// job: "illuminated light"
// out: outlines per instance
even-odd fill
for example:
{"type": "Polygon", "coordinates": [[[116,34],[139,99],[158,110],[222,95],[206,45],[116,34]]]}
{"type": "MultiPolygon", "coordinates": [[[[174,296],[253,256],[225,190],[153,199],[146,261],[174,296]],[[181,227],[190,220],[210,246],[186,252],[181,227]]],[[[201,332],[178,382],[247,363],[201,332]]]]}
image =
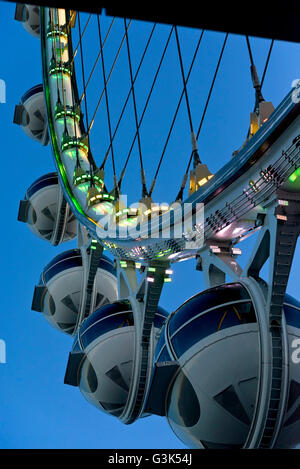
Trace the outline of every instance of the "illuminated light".
{"type": "Polygon", "coordinates": [[[276,215],[276,218],[279,220],[287,221],[287,216],[283,215],[278,215],[280,214],[276,215]]]}
{"type": "Polygon", "coordinates": [[[90,249],[95,250],[98,248],[95,246],[90,246],[90,249]]]}
{"type": "Polygon", "coordinates": [[[211,251],[214,253],[220,253],[221,251],[221,249],[219,247],[215,246],[210,246],[211,251]]]}
{"type": "Polygon", "coordinates": [[[145,211],[144,214],[144,215],[148,216],[147,215],[151,214],[151,209],[149,209],[145,211]]]}
{"type": "Polygon", "coordinates": [[[300,167],[296,169],[289,177],[289,181],[291,182],[295,182],[298,177],[299,175],[300,177],[300,167]]]}
{"type": "Polygon", "coordinates": [[[268,182],[271,181],[273,176],[272,175],[270,172],[271,171],[263,171],[263,169],[260,173],[260,174],[264,179],[264,180],[268,182]]]}
{"type": "Polygon", "coordinates": [[[250,187],[254,190],[253,191],[257,193],[258,191],[258,189],[255,182],[252,180],[250,180],[249,183],[250,187]]]}
{"type": "Polygon", "coordinates": [[[242,253],[241,249],[237,248],[232,248],[232,254],[236,255],[240,255],[242,253]]]}
{"type": "Polygon", "coordinates": [[[240,227],[236,228],[233,230],[233,235],[235,235],[239,234],[244,231],[244,228],[240,227]]]}
{"type": "Polygon", "coordinates": [[[160,207],[161,211],[168,211],[169,209],[169,205],[167,204],[161,204],[160,207]]]}
{"type": "Polygon", "coordinates": [[[140,262],[136,262],[135,265],[136,269],[140,269],[142,264],[140,262]]]}
{"type": "Polygon", "coordinates": [[[201,187],[203,185],[208,182],[208,181],[207,177],[202,178],[199,182],[198,180],[198,185],[201,187]]]}
{"type": "Polygon", "coordinates": [[[156,254],[156,257],[163,257],[165,255],[164,252],[160,252],[156,254]]]}
{"type": "Polygon", "coordinates": [[[149,267],[148,270],[150,272],[155,272],[156,270],[157,269],[153,267],[149,267]]]}
{"type": "Polygon", "coordinates": [[[136,208],[130,208],[129,211],[130,214],[132,214],[136,215],[138,213],[138,209],[136,208]]]}
{"type": "Polygon", "coordinates": [[[125,261],[120,261],[120,265],[123,269],[124,266],[126,269],[127,265],[127,262],[125,261]]]}
{"type": "Polygon", "coordinates": [[[93,179],[95,184],[100,187],[101,187],[101,190],[104,186],[104,171],[102,170],[97,170],[93,175],[93,179]]]}
{"type": "Polygon", "coordinates": [[[159,211],[159,205],[153,205],[151,209],[152,212],[156,212],[159,211]]]}
{"type": "Polygon", "coordinates": [[[90,188],[90,183],[88,182],[86,183],[81,183],[81,184],[77,186],[77,189],[81,190],[80,191],[85,193],[88,192],[89,186],[90,188]]]}
{"type": "Polygon", "coordinates": [[[170,275],[173,274],[173,270],[169,269],[168,269],[164,271],[166,272],[165,273],[170,275]]]}
{"type": "Polygon", "coordinates": [[[72,72],[68,65],[69,64],[61,64],[57,66],[57,65],[52,64],[49,68],[49,75],[57,77],[57,75],[65,74],[69,76],[71,76],[72,72]]]}
{"type": "MultiPolygon", "coordinates": [[[[97,215],[103,216],[105,215],[109,215],[113,213],[114,208],[112,204],[108,202],[100,202],[93,206],[92,209],[95,213],[97,215]]],[[[115,247],[117,246],[112,246],[115,247]]]]}
{"type": "Polygon", "coordinates": [[[172,259],[176,257],[178,253],[174,253],[170,255],[169,254],[168,259],[172,259]]]}
{"type": "Polygon", "coordinates": [[[88,147],[87,143],[83,140],[79,139],[80,138],[71,137],[64,135],[62,139],[61,150],[64,151],[68,150],[73,147],[77,147],[85,151],[86,152],[88,152],[88,147]]]}
{"type": "Polygon", "coordinates": [[[57,29],[51,29],[51,25],[50,25],[47,30],[47,38],[51,38],[52,39],[53,37],[56,38],[56,36],[61,36],[67,39],[68,39],[68,35],[64,31],[57,29]]]}
{"type": "Polygon", "coordinates": [[[60,118],[69,117],[78,121],[80,120],[80,110],[78,107],[75,111],[72,106],[68,105],[64,105],[61,103],[57,103],[55,107],[55,120],[59,120],[60,118]]]}
{"type": "Polygon", "coordinates": [[[154,278],[152,277],[147,277],[147,282],[153,283],[154,282],[154,278]]]}
{"type": "Polygon", "coordinates": [[[286,200],[278,200],[278,204],[282,206],[288,206],[289,204],[290,203],[286,200]]]}
{"type": "Polygon", "coordinates": [[[172,282],[172,278],[171,278],[167,277],[169,278],[164,278],[164,282],[167,283],[168,283],[172,282]]]}

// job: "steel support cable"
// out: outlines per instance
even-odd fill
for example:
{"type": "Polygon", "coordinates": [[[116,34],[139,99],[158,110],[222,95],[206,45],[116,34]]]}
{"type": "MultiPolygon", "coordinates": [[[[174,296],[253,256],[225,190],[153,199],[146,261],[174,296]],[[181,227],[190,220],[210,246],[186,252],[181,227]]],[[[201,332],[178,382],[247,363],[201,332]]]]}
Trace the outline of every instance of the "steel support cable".
{"type": "MultiPolygon", "coordinates": [[[[151,185],[149,193],[150,197],[154,189],[159,171],[163,160],[168,143],[175,123],[178,114],[182,99],[184,95],[184,90],[183,90],[180,96],[173,118],[164,146],[158,165],[151,185]]],[[[202,30],[201,34],[196,47],[189,69],[186,79],[186,83],[187,85],[198,51],[204,32],[204,30],[202,30]]]]}
{"type": "MultiPolygon", "coordinates": [[[[150,89],[138,124],[138,130],[140,127],[142,122],[152,94],[158,75],[165,56],[171,37],[174,27],[173,25],[172,27],[169,34],[161,57],[150,89]]],[[[137,136],[137,132],[136,132],[132,143],[128,154],[119,180],[119,188],[121,184],[124,177],[127,165],[137,136]]],[[[151,191],[149,191],[149,198],[151,195],[151,191]]]]}
{"type": "MultiPolygon", "coordinates": [[[[102,54],[102,50],[100,50],[97,56],[92,69],[87,80],[86,84],[86,88],[87,88],[94,72],[95,68],[97,64],[101,54],[102,54]]],[[[110,25],[106,35],[103,42],[103,49],[109,35],[113,24],[115,20],[115,17],[113,17],[113,18],[110,25]]],[[[79,103],[79,104],[81,103],[85,95],[83,92],[80,98],[79,103]]]]}
{"type": "MultiPolygon", "coordinates": [[[[77,54],[78,49],[80,44],[80,41],[78,41],[78,43],[73,53],[73,56],[70,62],[70,65],[72,65],[75,58],[77,54]]],[[[84,30],[83,28],[81,39],[82,39],[84,35],[90,20],[92,16],[92,14],[90,14],[85,25],[84,30]]],[[[69,28],[69,25],[68,26],[69,28]]]]}
{"type": "Polygon", "coordinates": [[[251,71],[251,76],[253,84],[256,94],[256,98],[255,109],[257,113],[258,107],[260,102],[264,101],[264,99],[261,92],[261,84],[259,80],[258,76],[254,62],[252,52],[248,35],[246,35],[246,39],[249,56],[251,65],[250,69],[251,71]]]}
{"type": "Polygon", "coordinates": [[[124,23],[126,39],[127,51],[130,76],[130,80],[132,89],[132,95],[134,111],[135,121],[137,134],[140,165],[141,173],[142,193],[142,197],[147,197],[148,194],[146,186],[145,175],[143,163],[142,153],[141,146],[139,130],[138,125],[138,119],[137,114],[135,94],[133,81],[133,77],[131,59],[130,53],[129,40],[127,30],[127,22],[125,17],[124,19],[124,23]]]}
{"type": "Polygon", "coordinates": [[[98,30],[100,47],[101,53],[102,70],[103,76],[105,94],[106,106],[108,125],[110,144],[112,160],[114,178],[114,182],[116,194],[117,196],[119,193],[117,179],[116,175],[115,162],[113,149],[112,138],[111,125],[109,108],[108,91],[107,93],[106,77],[104,59],[103,47],[102,42],[101,31],[100,24],[99,15],[97,15],[98,30]]]}
{"type": "MultiPolygon", "coordinates": [[[[98,101],[93,115],[88,129],[87,132],[87,134],[89,134],[91,130],[93,124],[99,107],[103,97],[104,93],[104,87],[98,101]]],[[[107,79],[106,84],[107,85],[109,81],[113,70],[115,66],[116,62],[121,50],[123,44],[125,39],[125,34],[124,34],[121,42],[117,52],[109,74],[107,79]]],[[[128,30],[130,25],[131,23],[131,19],[130,21],[127,28],[128,30]]],[[[86,95],[85,94],[84,92],[82,96],[86,95]]],[[[106,159],[108,155],[108,153],[105,158],[106,159]]],[[[102,163],[101,168],[103,164],[104,163],[102,163]]]]}
{"type": "MultiPolygon", "coordinates": [[[[151,40],[153,34],[156,26],[155,22],[151,31],[145,47],[133,80],[133,84],[135,83],[145,56],[151,40]]],[[[128,93],[124,104],[118,120],[112,137],[112,142],[114,139],[116,134],[122,118],[129,99],[130,95],[132,91],[132,87],[130,87],[130,89],[128,93]]],[[[105,162],[110,150],[110,146],[109,146],[105,155],[106,155],[101,167],[104,167],[105,162]]],[[[120,185],[120,180],[119,183],[120,185]]]]}
{"type": "Polygon", "coordinates": [[[187,90],[186,81],[184,71],[182,58],[179,40],[177,28],[176,24],[175,27],[175,32],[177,48],[178,53],[179,57],[180,66],[184,92],[185,96],[187,109],[191,133],[193,133],[193,127],[191,113],[190,107],[187,90]]]}
{"type": "Polygon", "coordinates": [[[261,87],[262,87],[265,77],[269,62],[270,58],[274,43],[274,39],[272,39],[269,49],[268,54],[266,61],[266,62],[263,73],[261,81],[261,87]]]}
{"type": "MultiPolygon", "coordinates": [[[[274,39],[272,39],[269,49],[265,65],[262,76],[260,84],[260,89],[261,91],[264,81],[265,77],[269,63],[270,58],[274,43],[274,39]]],[[[250,132],[250,127],[249,127],[247,135],[247,139],[249,138],[250,132]]],[[[253,112],[255,112],[257,106],[255,102],[255,104],[253,112]]],[[[252,54],[251,55],[252,57],[252,54]]]]}
{"type": "MultiPolygon", "coordinates": [[[[229,33],[226,33],[221,50],[218,61],[210,88],[206,101],[205,105],[200,122],[197,133],[196,138],[198,140],[202,127],[207,110],[211,97],[214,86],[219,69],[225,48],[227,41],[229,33]]],[[[180,190],[177,196],[176,200],[178,200],[182,198],[184,188],[185,188],[188,173],[190,166],[194,153],[195,152],[192,152],[190,157],[180,190]]]]}
{"type": "MultiPolygon", "coordinates": [[[[83,53],[82,42],[81,25],[80,18],[80,14],[78,11],[78,18],[79,38],[80,48],[81,62],[82,78],[85,97],[85,104],[86,126],[87,130],[89,126],[88,111],[87,105],[86,88],[85,73],[84,68],[83,53]]],[[[94,163],[90,158],[90,148],[89,135],[87,131],[88,147],[88,159],[90,163],[91,179],[91,187],[94,186],[93,173],[94,167],[94,163]]]]}

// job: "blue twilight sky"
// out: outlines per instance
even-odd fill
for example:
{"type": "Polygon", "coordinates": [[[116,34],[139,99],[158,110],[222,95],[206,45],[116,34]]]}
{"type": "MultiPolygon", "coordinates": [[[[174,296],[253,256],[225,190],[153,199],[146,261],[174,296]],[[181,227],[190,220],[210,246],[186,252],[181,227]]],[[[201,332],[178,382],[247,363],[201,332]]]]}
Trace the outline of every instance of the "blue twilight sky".
{"type": "MultiPolygon", "coordinates": [[[[1,134],[2,189],[1,271],[2,305],[0,319],[0,339],[5,340],[7,349],[7,364],[0,364],[0,448],[184,448],[163,418],[153,416],[126,427],[116,419],[103,414],[84,400],[78,389],[62,384],[72,339],[51,328],[38,313],[31,312],[33,289],[43,267],[59,252],[76,246],[76,242],[54,248],[33,236],[25,226],[17,221],[18,206],[28,186],[41,175],[54,169],[50,147],[43,147],[32,141],[12,122],[15,105],[26,90],[41,81],[40,41],[30,36],[14,18],[15,4],[0,2],[0,33],[1,55],[0,78],[6,82],[6,104],[0,104],[1,134]]],[[[249,71],[249,60],[244,37],[230,35],[221,67],[199,141],[199,152],[202,159],[214,173],[244,141],[249,126],[249,113],[253,110],[254,98],[249,71]]],[[[300,76],[300,45],[276,41],[274,47],[263,90],[264,97],[277,106],[290,90],[292,81],[300,76]]],[[[224,36],[222,33],[207,32],[204,36],[191,84],[192,114],[197,128],[224,36]]],[[[156,200],[170,201],[181,179],[180,164],[184,167],[190,152],[190,141],[184,101],[175,134],[168,148],[171,164],[162,166],[161,180],[155,191],[156,200]]],[[[179,85],[180,76],[178,72],[168,75],[156,94],[152,109],[158,106],[158,117],[145,119],[144,133],[146,168],[151,177],[162,146],[158,131],[168,129],[168,120],[164,119],[164,111],[175,108],[174,100],[168,101],[167,92],[179,85]]],[[[160,304],[171,312],[188,298],[203,288],[201,273],[195,271],[193,261],[174,266],[174,281],[165,287],[160,304]]],[[[141,84],[137,85],[137,97],[142,95],[160,55],[169,28],[162,26],[155,39],[153,64],[148,61],[141,84]]],[[[254,60],[261,75],[270,40],[251,38],[254,60]]],[[[198,30],[185,31],[185,68],[189,63],[199,35],[198,30]]],[[[299,293],[297,273],[300,269],[300,252],[298,247],[287,291],[296,297],[299,293]]],[[[129,196],[138,197],[134,192],[137,171],[135,158],[130,164],[126,184],[130,187],[129,196]]],[[[132,46],[141,49],[151,25],[142,23],[135,26],[139,38],[132,46]]],[[[94,145],[94,153],[103,154],[109,141],[106,127],[94,145]]],[[[126,84],[120,71],[111,80],[124,97],[128,90],[128,76],[126,84]]],[[[124,135],[133,130],[126,118],[119,131],[124,135]]],[[[116,145],[116,155],[127,152],[120,139],[116,145]]],[[[93,46],[86,53],[91,63],[97,52],[93,46]]],[[[112,106],[117,106],[121,99],[112,93],[112,106]]],[[[249,249],[251,241],[240,245],[246,255],[249,249]]],[[[137,60],[133,59],[133,69],[137,67],[137,60]]],[[[110,23],[106,18],[105,28],[110,23]]]]}

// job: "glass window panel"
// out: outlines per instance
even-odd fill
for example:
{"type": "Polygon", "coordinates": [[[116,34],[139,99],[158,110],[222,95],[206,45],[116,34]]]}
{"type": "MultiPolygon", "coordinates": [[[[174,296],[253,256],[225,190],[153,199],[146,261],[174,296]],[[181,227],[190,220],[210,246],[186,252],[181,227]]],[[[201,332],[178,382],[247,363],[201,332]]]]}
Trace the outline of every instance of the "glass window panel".
{"type": "Polygon", "coordinates": [[[239,300],[245,299],[249,299],[248,293],[244,287],[240,284],[236,283],[224,285],[208,290],[193,297],[181,306],[176,312],[170,323],[170,336],[181,326],[193,317],[199,314],[203,311],[228,302],[229,303],[239,300]]]}
{"type": "Polygon", "coordinates": [[[133,316],[132,312],[127,312],[109,316],[98,322],[92,325],[92,326],[82,333],[81,338],[82,343],[83,347],[87,347],[91,342],[109,331],[124,327],[133,326],[134,322],[133,321],[133,316]]]}
{"type": "Polygon", "coordinates": [[[214,334],[218,331],[237,325],[256,322],[255,313],[251,302],[244,304],[238,304],[221,307],[211,311],[197,318],[189,323],[173,336],[171,340],[172,345],[178,357],[179,357],[196,343],[208,336],[214,334]]]}

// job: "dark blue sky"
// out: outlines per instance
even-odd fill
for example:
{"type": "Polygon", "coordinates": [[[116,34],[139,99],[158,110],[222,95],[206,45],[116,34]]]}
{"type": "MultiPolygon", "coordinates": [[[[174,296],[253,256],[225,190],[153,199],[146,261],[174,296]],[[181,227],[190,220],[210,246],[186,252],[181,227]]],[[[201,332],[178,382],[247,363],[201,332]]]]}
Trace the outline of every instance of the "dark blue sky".
{"type": "MultiPolygon", "coordinates": [[[[51,328],[39,314],[30,310],[34,286],[44,266],[59,252],[76,246],[76,241],[55,248],[33,236],[26,226],[17,221],[18,206],[28,186],[41,175],[54,169],[50,147],[43,147],[32,141],[12,122],[15,105],[25,91],[42,80],[39,41],[27,34],[20,24],[13,20],[15,4],[0,2],[0,23],[1,57],[0,78],[6,81],[6,104],[0,104],[1,131],[2,191],[1,269],[2,307],[0,318],[0,338],[7,342],[7,364],[0,364],[0,448],[184,448],[180,441],[174,436],[165,419],[157,417],[146,418],[130,426],[126,426],[100,412],[85,401],[78,389],[62,384],[72,339],[51,328]]],[[[243,143],[249,124],[249,115],[254,103],[245,38],[230,35],[220,72],[199,141],[199,149],[203,162],[207,163],[213,172],[220,168],[230,157],[231,153],[243,143]]],[[[293,80],[300,77],[300,45],[276,41],[262,93],[277,106],[289,91],[293,80]]],[[[224,35],[220,33],[207,32],[200,56],[201,60],[192,83],[196,90],[192,116],[198,124],[224,35]]],[[[171,312],[190,296],[204,288],[201,273],[195,271],[194,261],[175,265],[173,282],[165,286],[161,300],[162,306],[171,312]]],[[[186,128],[179,125],[176,131],[176,137],[170,147],[173,163],[162,168],[162,176],[168,177],[169,184],[178,176],[177,162],[182,156],[181,142],[190,142],[186,128]]],[[[262,72],[270,41],[252,38],[251,42],[258,73],[262,72]]],[[[295,296],[299,294],[297,273],[300,269],[300,253],[298,248],[288,288],[289,293],[295,296]]],[[[170,200],[168,182],[157,187],[155,195],[161,201],[170,200]]],[[[200,32],[192,29],[189,34],[194,45],[200,32]]],[[[134,163],[128,181],[135,182],[134,163]]],[[[241,246],[246,257],[251,242],[241,246]]],[[[149,136],[155,146],[155,132],[149,136]]],[[[184,106],[181,119],[187,119],[184,106]]],[[[153,129],[161,122],[152,121],[153,129]]],[[[163,101],[165,87],[160,92],[163,101]]],[[[147,128],[151,130],[151,119],[147,128]]]]}

